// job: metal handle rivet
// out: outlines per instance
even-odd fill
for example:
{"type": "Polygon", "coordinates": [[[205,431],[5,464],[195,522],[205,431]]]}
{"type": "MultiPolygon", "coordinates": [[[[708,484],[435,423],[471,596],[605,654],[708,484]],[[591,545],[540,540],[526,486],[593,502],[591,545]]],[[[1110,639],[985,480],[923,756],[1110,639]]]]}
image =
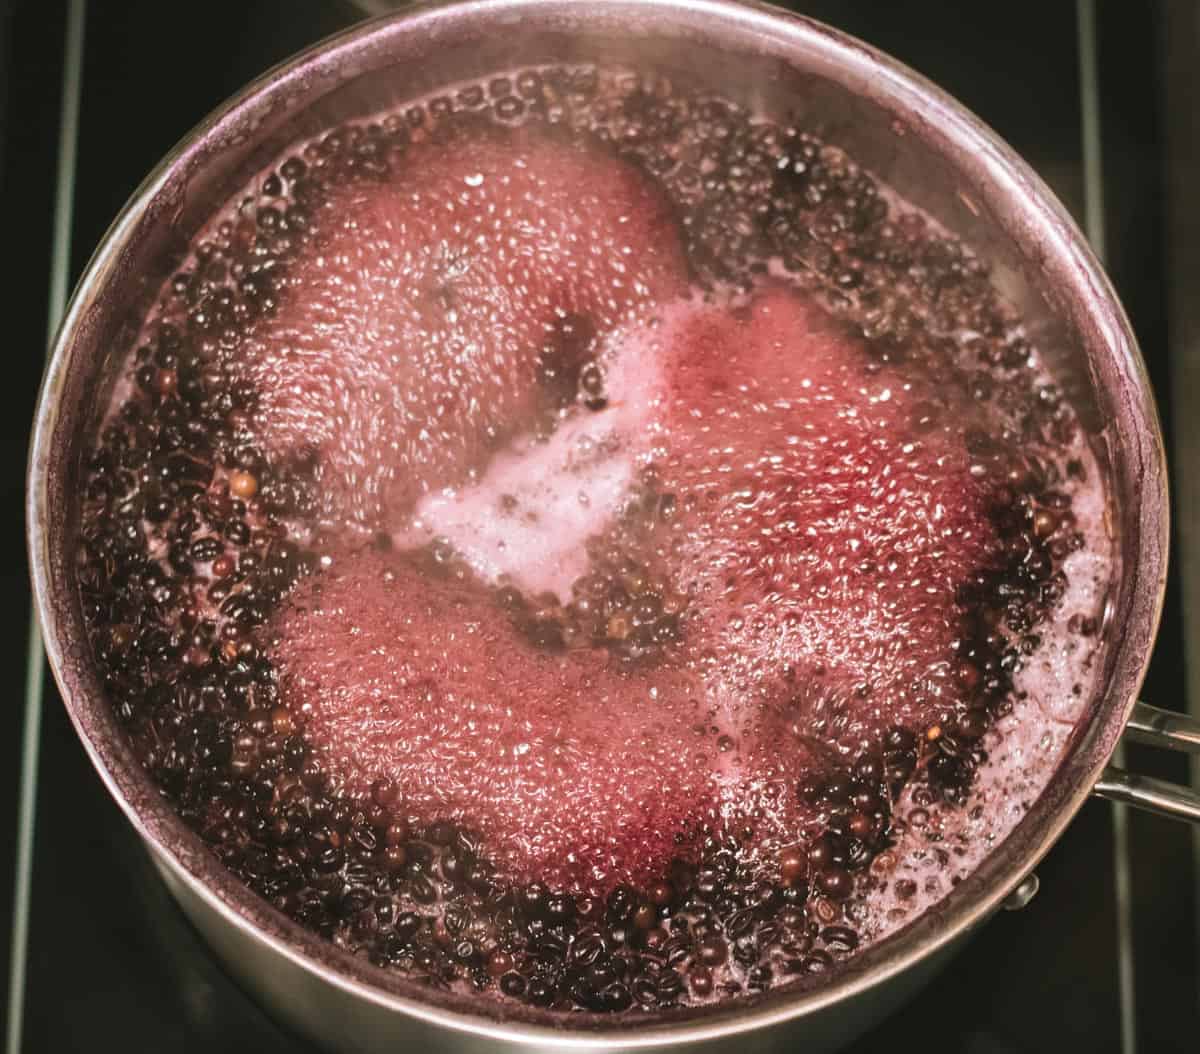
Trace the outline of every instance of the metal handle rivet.
{"type": "Polygon", "coordinates": [[[1034,899],[1040,887],[1040,883],[1036,873],[1030,873],[1014,889],[1002,903],[1005,910],[1014,911],[1023,909],[1034,899]]]}

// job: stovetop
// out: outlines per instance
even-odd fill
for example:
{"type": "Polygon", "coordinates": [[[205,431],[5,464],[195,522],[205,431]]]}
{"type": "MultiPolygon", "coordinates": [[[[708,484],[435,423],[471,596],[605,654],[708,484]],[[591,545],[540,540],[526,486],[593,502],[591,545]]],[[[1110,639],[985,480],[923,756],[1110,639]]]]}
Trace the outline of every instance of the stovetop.
{"type": "MultiPolygon", "coordinates": [[[[895,54],[966,102],[1032,162],[1101,247],[1141,342],[1160,401],[1169,442],[1182,461],[1174,558],[1163,628],[1143,696],[1160,706],[1185,709],[1189,698],[1185,622],[1200,616],[1183,598],[1200,597],[1190,475],[1200,451],[1200,422],[1191,407],[1192,373],[1200,370],[1200,308],[1188,294],[1200,285],[1200,208],[1189,193],[1200,176],[1199,7],[1186,0],[1147,5],[1035,0],[953,5],[937,0],[816,0],[790,5],[895,54]]],[[[85,0],[0,0],[0,164],[5,186],[0,201],[9,260],[3,298],[5,392],[14,403],[3,424],[6,550],[22,553],[23,462],[49,316],[61,309],[61,285],[75,280],[106,227],[144,174],[204,114],[272,63],[362,16],[349,0],[215,0],[195,5],[85,0]]],[[[13,715],[0,743],[0,843],[14,848],[0,870],[0,918],[15,950],[9,969],[8,1052],[85,1050],[277,1052],[309,1049],[278,1026],[229,980],[174,905],[86,759],[37,652],[27,656],[29,593],[24,562],[16,557],[0,567],[9,613],[5,643],[13,715]]],[[[929,1054],[1032,1054],[1076,1048],[1097,1052],[1195,1051],[1200,1038],[1199,844],[1183,826],[1143,814],[1115,815],[1112,805],[1090,801],[1039,869],[1041,892],[1027,909],[994,918],[925,992],[848,1050],[860,1054],[920,1048],[929,1054]]],[[[1133,767],[1179,781],[1188,775],[1182,760],[1130,749],[1133,767]]]]}

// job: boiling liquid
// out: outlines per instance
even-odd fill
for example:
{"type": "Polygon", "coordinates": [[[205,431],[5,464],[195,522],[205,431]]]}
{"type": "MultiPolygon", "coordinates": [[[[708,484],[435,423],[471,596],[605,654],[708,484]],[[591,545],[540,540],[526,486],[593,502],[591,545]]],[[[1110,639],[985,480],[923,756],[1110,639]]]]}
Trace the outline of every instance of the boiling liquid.
{"type": "Polygon", "coordinates": [[[143,763],[224,860],[284,911],[385,966],[546,1006],[608,1011],[728,998],[822,969],[933,904],[1007,833],[1045,784],[1087,697],[1111,560],[1102,476],[1068,408],[975,257],[884,196],[842,153],[721,101],[673,93],[653,79],[582,69],[524,72],[332,133],[297,151],[211,224],[149,318],[90,468],[80,575],[98,659],[143,763]]]}

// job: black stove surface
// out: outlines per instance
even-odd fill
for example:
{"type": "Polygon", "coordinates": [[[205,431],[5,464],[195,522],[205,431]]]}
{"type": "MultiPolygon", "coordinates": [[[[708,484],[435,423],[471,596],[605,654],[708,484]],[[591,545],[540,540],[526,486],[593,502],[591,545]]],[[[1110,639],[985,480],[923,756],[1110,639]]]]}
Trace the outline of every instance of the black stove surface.
{"type": "MultiPolygon", "coordinates": [[[[1172,238],[1197,211],[1171,167],[1200,154],[1197,122],[1178,119],[1188,105],[1200,40],[1193,4],[1097,4],[1094,40],[1072,3],[1018,0],[998,5],[830,0],[792,5],[895,54],[963,100],[1027,157],[1097,240],[1104,230],[1109,268],[1137,330],[1172,438],[1185,448],[1193,425],[1186,412],[1173,418],[1168,395],[1186,354],[1167,288],[1181,289],[1180,253],[1172,238]],[[1090,156],[1084,140],[1098,125],[1103,149],[1090,156]]],[[[9,976],[9,1052],[87,1050],[277,1052],[309,1049],[279,1027],[228,979],[169,898],[129,826],[103,791],[46,676],[31,815],[19,816],[21,775],[33,776],[21,746],[22,708],[14,686],[10,735],[0,736],[1,837],[18,859],[0,869],[0,922],[18,941],[9,976]],[[27,897],[19,881],[21,837],[33,832],[27,897]]],[[[976,1053],[1196,1051],[1200,1029],[1196,870],[1189,831],[1166,820],[1131,813],[1115,844],[1112,806],[1089,802],[1039,869],[1041,892],[1027,909],[995,918],[923,994],[849,1049],[856,1054],[912,1049],[976,1053]],[[1129,876],[1128,897],[1118,898],[1117,869],[1129,876]]],[[[126,198],[167,149],[214,106],[266,67],[360,17],[350,2],[208,0],[204,5],[74,2],[85,11],[74,175],[57,206],[70,208],[68,273],[72,282],[126,198]]],[[[12,408],[3,425],[4,485],[13,514],[3,522],[8,551],[21,552],[22,470],[50,303],[58,157],[73,130],[60,128],[69,9],[67,2],[0,2],[2,226],[10,248],[4,302],[12,408]]],[[[1161,706],[1185,708],[1184,615],[1177,569],[1144,697],[1161,706]]],[[[24,565],[15,558],[0,571],[9,601],[8,669],[25,672],[29,596],[24,565]]],[[[1181,760],[1130,750],[1133,767],[1180,781],[1187,776],[1181,760]]],[[[1196,545],[1185,516],[1175,545],[1196,545]]]]}

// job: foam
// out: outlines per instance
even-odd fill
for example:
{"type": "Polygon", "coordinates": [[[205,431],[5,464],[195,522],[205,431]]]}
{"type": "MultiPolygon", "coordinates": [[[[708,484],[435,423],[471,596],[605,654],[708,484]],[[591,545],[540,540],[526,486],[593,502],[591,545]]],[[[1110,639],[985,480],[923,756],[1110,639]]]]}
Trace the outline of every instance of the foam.
{"type": "Polygon", "coordinates": [[[935,905],[987,857],[1024,818],[1059,766],[1067,743],[1093,698],[1115,552],[1108,505],[1097,460],[1085,442],[1078,439],[1066,453],[1084,466],[1085,480],[1066,486],[1085,544],[1063,562],[1069,585],[1058,608],[1040,629],[1041,644],[1014,675],[1013,708],[984,737],[988,760],[979,768],[967,802],[955,807],[914,802],[915,786],[907,787],[895,809],[900,834],[886,856],[887,867],[874,867],[875,881],[853,909],[864,943],[875,943],[935,905]],[[1074,614],[1094,621],[1097,631],[1083,636],[1069,625],[1074,614]]]}
{"type": "Polygon", "coordinates": [[[686,673],[666,671],[635,680],[608,666],[602,654],[552,655],[528,646],[488,596],[453,583],[431,581],[411,566],[367,551],[341,556],[325,579],[303,588],[280,623],[281,692],[307,711],[309,735],[343,778],[363,788],[378,778],[394,778],[403,789],[406,809],[425,820],[454,817],[484,831],[494,861],[515,876],[582,888],[648,879],[665,867],[675,849],[674,838],[703,813],[711,792],[703,739],[691,733],[699,718],[686,673]]]}
{"type": "Polygon", "coordinates": [[[422,495],[467,481],[511,435],[541,409],[540,363],[543,350],[559,351],[557,328],[575,318],[603,333],[684,289],[686,269],[673,216],[657,188],[635,168],[604,153],[522,131],[413,144],[388,180],[334,186],[315,223],[318,233],[291,262],[278,310],[252,328],[232,368],[260,394],[255,416],[264,447],[278,459],[315,459],[323,519],[332,527],[376,528],[410,512],[422,495]]]}
{"type": "Polygon", "coordinates": [[[493,457],[477,482],[432,492],[418,503],[411,526],[392,535],[397,548],[413,547],[440,539],[449,542],[484,583],[513,585],[532,595],[552,593],[564,602],[570,598],[572,584],[587,572],[589,561],[585,543],[608,528],[632,489],[645,453],[645,440],[663,385],[662,343],[654,338],[661,327],[695,309],[691,299],[661,307],[647,328],[624,327],[608,338],[601,358],[606,378],[604,408],[594,411],[576,403],[548,438],[524,433],[493,457]]]}

